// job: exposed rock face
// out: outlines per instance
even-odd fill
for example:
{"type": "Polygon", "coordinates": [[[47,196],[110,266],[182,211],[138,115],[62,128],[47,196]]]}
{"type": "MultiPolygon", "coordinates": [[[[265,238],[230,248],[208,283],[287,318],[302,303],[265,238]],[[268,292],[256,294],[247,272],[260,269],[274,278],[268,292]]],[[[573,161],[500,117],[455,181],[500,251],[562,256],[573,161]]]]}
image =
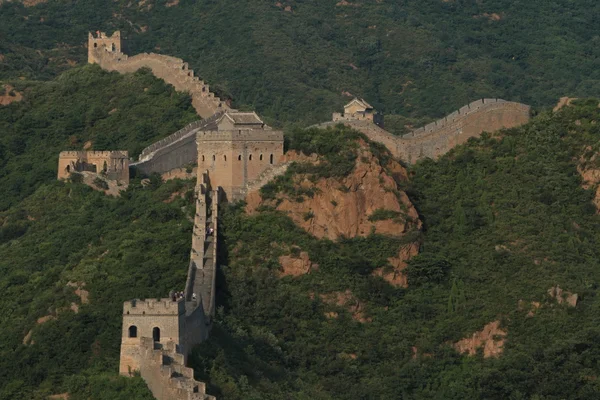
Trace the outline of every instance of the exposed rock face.
{"type": "Polygon", "coordinates": [[[355,168],[348,176],[335,178],[322,178],[313,183],[305,176],[295,176],[296,185],[315,191],[313,198],[307,197],[301,202],[280,193],[276,201],[263,201],[257,192],[251,193],[247,198],[247,212],[252,213],[260,205],[276,206],[276,209],[286,213],[300,226],[318,238],[328,238],[334,240],[342,236],[349,237],[366,236],[373,232],[386,235],[401,236],[409,231],[421,229],[421,224],[417,212],[406,194],[398,188],[397,181],[407,181],[407,172],[398,162],[390,161],[386,169],[381,166],[378,160],[368,149],[365,143],[361,144],[355,168]],[[397,217],[387,219],[370,221],[369,217],[377,210],[384,210],[396,213],[397,217]]]}
{"type": "MultiPolygon", "coordinates": [[[[371,322],[371,318],[366,316],[362,305],[349,289],[343,292],[339,291],[320,295],[321,300],[328,304],[346,308],[352,315],[352,318],[357,321],[362,323],[371,322]]],[[[338,312],[325,312],[326,318],[338,318],[338,312]]]]}
{"type": "Polygon", "coordinates": [[[279,275],[280,277],[287,276],[300,276],[309,273],[314,270],[318,268],[318,265],[312,263],[307,252],[303,251],[297,256],[291,255],[285,255],[279,257],[279,262],[282,268],[279,275]]]}
{"type": "MultiPolygon", "coordinates": [[[[11,104],[13,102],[18,102],[22,100],[23,98],[22,94],[18,92],[14,91],[14,89],[11,85],[5,84],[4,84],[2,88],[3,88],[4,95],[0,95],[0,106],[11,104]]],[[[3,92],[1,91],[0,91],[1,94],[3,92]]]]}
{"type": "Polygon", "coordinates": [[[453,345],[458,352],[465,354],[472,355],[476,354],[478,348],[483,347],[483,352],[484,358],[497,357],[503,352],[504,338],[507,333],[499,328],[500,321],[494,321],[484,326],[482,330],[474,333],[471,337],[463,339],[453,345]]]}
{"type": "MultiPolygon", "coordinates": [[[[600,210],[600,167],[595,166],[598,162],[598,153],[594,153],[591,157],[587,158],[584,156],[581,157],[577,169],[583,180],[582,187],[585,189],[595,188],[595,194],[593,202],[595,205],[597,210],[600,210]]],[[[587,147],[586,151],[591,151],[591,147],[587,147]]]]}
{"type": "Polygon", "coordinates": [[[559,100],[559,102],[557,104],[553,109],[554,113],[555,112],[566,106],[570,105],[572,101],[577,100],[577,98],[561,97],[559,100]]]}
{"type": "Polygon", "coordinates": [[[548,293],[550,297],[555,298],[558,304],[565,304],[571,307],[576,307],[578,300],[578,295],[564,290],[557,285],[549,289],[548,293]]]}
{"type": "Polygon", "coordinates": [[[392,285],[396,287],[408,287],[407,277],[401,272],[406,268],[408,259],[409,260],[419,252],[419,244],[415,242],[401,247],[401,248],[397,257],[391,257],[387,259],[392,269],[386,268],[385,267],[379,268],[373,271],[373,275],[381,276],[385,280],[392,285]]]}

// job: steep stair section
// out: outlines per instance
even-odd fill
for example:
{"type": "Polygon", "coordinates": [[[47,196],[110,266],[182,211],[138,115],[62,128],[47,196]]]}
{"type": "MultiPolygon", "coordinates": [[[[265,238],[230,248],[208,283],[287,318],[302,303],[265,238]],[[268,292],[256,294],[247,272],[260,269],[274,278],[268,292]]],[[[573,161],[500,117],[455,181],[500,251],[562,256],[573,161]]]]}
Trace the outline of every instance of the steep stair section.
{"type": "Polygon", "coordinates": [[[217,400],[214,396],[206,394],[206,389],[205,384],[194,379],[193,369],[184,366],[184,356],[177,351],[177,345],[171,341],[163,345],[150,338],[142,337],[140,347],[141,357],[145,360],[141,364],[140,374],[157,400],[217,400]]]}
{"type": "Polygon", "coordinates": [[[185,293],[186,302],[192,306],[185,311],[189,313],[201,304],[208,321],[214,315],[215,307],[215,294],[217,259],[217,241],[219,190],[207,191],[207,185],[203,183],[198,187],[197,196],[198,196],[189,269],[185,293]]]}

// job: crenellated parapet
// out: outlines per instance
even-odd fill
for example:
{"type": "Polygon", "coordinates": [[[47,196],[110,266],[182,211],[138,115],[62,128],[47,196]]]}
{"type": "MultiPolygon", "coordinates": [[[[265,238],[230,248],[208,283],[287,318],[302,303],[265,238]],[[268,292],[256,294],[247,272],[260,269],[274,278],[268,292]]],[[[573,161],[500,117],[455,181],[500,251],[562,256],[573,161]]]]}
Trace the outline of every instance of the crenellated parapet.
{"type": "Polygon", "coordinates": [[[384,144],[393,155],[409,163],[413,163],[422,158],[436,158],[446,153],[456,146],[465,143],[470,137],[478,137],[484,132],[493,132],[505,128],[511,128],[527,123],[530,118],[530,107],[524,104],[497,99],[480,99],[469,104],[441,119],[402,136],[393,135],[367,119],[354,119],[338,120],[320,125],[330,125],[340,122],[352,127],[362,132],[372,140],[384,144]]]}
{"type": "Polygon", "coordinates": [[[178,352],[177,345],[171,341],[164,344],[158,344],[150,338],[142,338],[140,342],[140,357],[143,361],[140,370],[140,374],[147,383],[150,390],[157,399],[182,400],[215,400],[215,397],[206,394],[206,385],[202,382],[195,380],[193,369],[186,367],[184,357],[178,352]]]}
{"type": "Polygon", "coordinates": [[[152,53],[144,53],[129,57],[122,52],[122,38],[119,31],[108,37],[104,32],[97,32],[95,36],[90,32],[88,40],[88,62],[98,64],[104,69],[111,71],[117,71],[121,73],[129,73],[134,72],[141,68],[149,68],[155,76],[174,86],[176,90],[190,93],[193,105],[199,115],[204,118],[208,118],[217,112],[231,109],[229,105],[211,92],[208,84],[196,76],[193,70],[189,69],[189,65],[180,58],[152,53]]]}

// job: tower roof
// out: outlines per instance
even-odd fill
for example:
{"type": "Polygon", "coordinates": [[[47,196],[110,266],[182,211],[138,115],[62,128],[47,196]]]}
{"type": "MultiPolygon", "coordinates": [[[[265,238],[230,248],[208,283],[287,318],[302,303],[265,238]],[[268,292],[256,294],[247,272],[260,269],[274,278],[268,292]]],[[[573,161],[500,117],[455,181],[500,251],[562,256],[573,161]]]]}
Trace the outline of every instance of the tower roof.
{"type": "Polygon", "coordinates": [[[260,125],[264,125],[264,122],[260,118],[255,112],[248,112],[230,111],[226,111],[220,119],[219,117],[219,122],[226,118],[233,124],[236,126],[241,125],[254,125],[252,126],[260,125]]]}
{"type": "Polygon", "coordinates": [[[354,99],[344,106],[344,108],[350,107],[351,105],[356,104],[366,109],[373,109],[373,107],[363,99],[355,98],[354,99]]]}

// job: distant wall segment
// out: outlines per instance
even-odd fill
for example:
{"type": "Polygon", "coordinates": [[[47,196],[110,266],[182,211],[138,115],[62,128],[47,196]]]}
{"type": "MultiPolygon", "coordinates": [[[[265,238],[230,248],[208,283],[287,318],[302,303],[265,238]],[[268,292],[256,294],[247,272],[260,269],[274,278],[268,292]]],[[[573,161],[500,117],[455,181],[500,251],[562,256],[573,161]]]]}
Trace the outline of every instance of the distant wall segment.
{"type": "MultiPolygon", "coordinates": [[[[482,99],[471,103],[443,118],[411,132],[403,136],[396,136],[367,121],[345,121],[344,123],[362,132],[372,140],[383,144],[397,157],[409,163],[413,163],[423,158],[436,158],[446,153],[454,147],[464,143],[471,137],[478,137],[484,132],[493,132],[501,129],[519,126],[528,122],[530,118],[530,107],[524,104],[497,99],[482,99]]],[[[330,122],[325,125],[332,125],[336,122],[330,122]]]]}
{"type": "Polygon", "coordinates": [[[198,114],[203,118],[207,118],[219,111],[227,110],[231,107],[211,92],[208,84],[196,77],[193,70],[189,69],[188,64],[179,58],[152,53],[145,53],[130,57],[122,52],[122,38],[118,31],[109,37],[104,32],[97,32],[95,36],[89,32],[88,43],[88,62],[98,64],[104,69],[111,71],[117,71],[121,73],[129,73],[134,72],[141,68],[149,68],[155,76],[174,86],[177,91],[189,92],[192,98],[192,103],[198,114]]]}

